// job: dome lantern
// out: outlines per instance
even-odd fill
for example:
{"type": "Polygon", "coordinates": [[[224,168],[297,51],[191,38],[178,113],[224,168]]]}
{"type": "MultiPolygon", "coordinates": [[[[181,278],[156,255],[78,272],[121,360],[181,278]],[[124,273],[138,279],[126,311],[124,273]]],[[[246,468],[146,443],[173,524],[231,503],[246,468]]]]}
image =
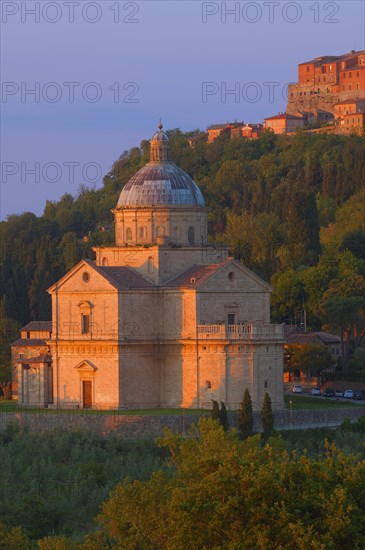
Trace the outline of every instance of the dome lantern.
{"type": "Polygon", "coordinates": [[[161,121],[158,126],[158,130],[152,137],[150,141],[150,163],[156,163],[171,162],[171,153],[169,140],[167,134],[162,130],[163,126],[161,121]]]}

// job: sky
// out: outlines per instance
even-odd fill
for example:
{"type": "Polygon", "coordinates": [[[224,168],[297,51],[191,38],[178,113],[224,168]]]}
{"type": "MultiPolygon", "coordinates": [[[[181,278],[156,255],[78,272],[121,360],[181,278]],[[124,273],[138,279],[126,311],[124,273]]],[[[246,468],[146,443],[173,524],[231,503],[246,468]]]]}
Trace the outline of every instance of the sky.
{"type": "Polygon", "coordinates": [[[66,192],[76,196],[80,184],[98,187],[116,159],[126,150],[151,137],[161,117],[165,129],[176,128],[187,131],[226,121],[262,122],[264,118],[286,110],[286,84],[297,80],[297,65],[320,55],[336,55],[365,48],[365,5],[364,1],[265,1],[203,2],[195,0],[173,1],[64,0],[10,1],[1,0],[1,103],[1,179],[0,218],[29,211],[41,216],[47,199],[56,201],[66,192]]]}

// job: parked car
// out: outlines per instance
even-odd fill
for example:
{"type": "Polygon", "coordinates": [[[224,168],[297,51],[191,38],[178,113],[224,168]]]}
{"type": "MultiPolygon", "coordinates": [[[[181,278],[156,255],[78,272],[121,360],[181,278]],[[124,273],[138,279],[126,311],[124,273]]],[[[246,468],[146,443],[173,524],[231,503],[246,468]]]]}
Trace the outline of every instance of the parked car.
{"type": "Polygon", "coordinates": [[[352,397],[356,400],[365,400],[365,391],[361,390],[355,390],[354,393],[354,397],[352,397]]]}
{"type": "Polygon", "coordinates": [[[333,389],[332,388],[328,388],[323,392],[323,396],[326,397],[334,397],[335,395],[335,393],[333,389]]]}
{"type": "Polygon", "coordinates": [[[321,391],[320,387],[314,387],[311,392],[313,396],[321,396],[321,391]]]}
{"type": "Polygon", "coordinates": [[[335,396],[338,397],[343,397],[343,391],[341,390],[335,390],[335,396]]]}
{"type": "Polygon", "coordinates": [[[346,390],[343,395],[344,398],[348,398],[353,399],[354,397],[354,391],[351,389],[347,390],[346,390]]]}
{"type": "Polygon", "coordinates": [[[303,391],[301,385],[294,385],[292,389],[292,392],[295,393],[303,393],[303,391]]]}

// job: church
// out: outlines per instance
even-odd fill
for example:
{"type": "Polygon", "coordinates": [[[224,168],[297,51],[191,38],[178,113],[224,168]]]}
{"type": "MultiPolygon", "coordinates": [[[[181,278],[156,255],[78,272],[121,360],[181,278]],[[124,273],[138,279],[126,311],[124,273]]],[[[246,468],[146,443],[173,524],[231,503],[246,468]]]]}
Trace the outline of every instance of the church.
{"type": "Polygon", "coordinates": [[[207,209],[201,192],[189,175],[172,162],[168,136],[160,125],[150,141],[150,161],[127,182],[113,211],[115,222],[115,246],[94,248],[96,261],[82,260],[48,290],[52,298],[52,321],[32,322],[21,330],[21,338],[12,345],[13,385],[19,404],[26,406],[82,408],[209,408],[212,400],[222,401],[231,409],[237,408],[247,387],[255,409],[260,410],[265,393],[269,393],[275,410],[283,408],[283,326],[270,324],[270,286],[242,264],[229,256],[227,247],[207,243],[207,209]]]}

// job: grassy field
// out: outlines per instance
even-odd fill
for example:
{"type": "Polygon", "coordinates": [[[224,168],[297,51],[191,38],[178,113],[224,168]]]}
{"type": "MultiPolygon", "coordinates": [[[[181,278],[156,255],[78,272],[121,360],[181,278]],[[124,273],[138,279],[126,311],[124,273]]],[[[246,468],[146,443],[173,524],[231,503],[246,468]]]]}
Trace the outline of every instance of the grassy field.
{"type": "MultiPolygon", "coordinates": [[[[17,406],[17,402],[12,400],[2,400],[0,402],[0,412],[18,412],[48,414],[88,415],[112,415],[143,416],[155,416],[172,415],[181,416],[183,412],[183,409],[170,408],[162,409],[129,409],[125,410],[117,409],[110,410],[92,409],[79,409],[75,408],[69,409],[64,408],[56,409],[52,409],[20,407],[17,406]]],[[[201,409],[184,409],[185,415],[207,414],[209,411],[201,409]]]]}
{"type": "MultiPolygon", "coordinates": [[[[172,415],[181,416],[183,413],[183,409],[176,408],[156,409],[101,410],[93,409],[60,409],[22,408],[18,407],[16,401],[0,400],[0,412],[17,412],[49,414],[86,415],[111,415],[142,416],[155,416],[172,415]]],[[[362,403],[319,397],[312,397],[300,395],[287,395],[285,398],[285,404],[286,408],[290,409],[290,399],[292,402],[292,410],[316,409],[351,408],[363,406],[362,403]]],[[[184,409],[185,415],[208,414],[211,411],[204,409],[184,409]]]]}
{"type": "Polygon", "coordinates": [[[292,410],[318,409],[349,408],[353,408],[363,406],[363,404],[346,400],[337,400],[333,398],[326,398],[318,396],[314,397],[305,396],[299,395],[284,396],[286,407],[290,409],[290,401],[292,401],[292,410]]]}

